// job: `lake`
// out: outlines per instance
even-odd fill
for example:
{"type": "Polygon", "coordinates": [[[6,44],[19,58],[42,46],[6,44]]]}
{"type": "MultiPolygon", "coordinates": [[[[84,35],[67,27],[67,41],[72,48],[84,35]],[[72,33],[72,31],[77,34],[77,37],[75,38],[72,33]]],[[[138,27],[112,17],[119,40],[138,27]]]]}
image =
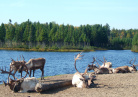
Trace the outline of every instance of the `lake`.
{"type": "MultiPolygon", "coordinates": [[[[27,61],[32,58],[37,58],[42,57],[46,59],[45,69],[44,74],[46,76],[51,76],[63,74],[72,74],[76,72],[74,66],[74,56],[78,54],[80,52],[44,52],[26,51],[20,51],[0,50],[0,67],[6,68],[8,72],[9,70],[9,66],[12,61],[11,60],[12,57],[15,60],[20,60],[20,56],[24,55],[25,61],[27,61]]],[[[80,72],[84,72],[88,64],[92,64],[91,63],[94,57],[103,61],[103,56],[107,59],[105,60],[112,62],[113,69],[119,66],[123,66],[126,65],[130,66],[129,62],[133,57],[133,60],[136,56],[136,60],[135,64],[138,64],[138,53],[132,52],[129,50],[106,50],[104,51],[87,52],[83,52],[82,55],[84,55],[82,59],[81,60],[77,60],[77,64],[76,62],[77,67],[80,72]]],[[[5,81],[7,80],[8,76],[8,74],[0,74],[0,81],[4,80],[5,81]]],[[[41,76],[41,72],[40,70],[36,70],[35,73],[35,77],[40,78],[41,76]]],[[[20,74],[18,73],[15,75],[19,78],[20,78],[20,74]]],[[[103,63],[99,62],[100,65],[103,63]]],[[[0,84],[2,83],[1,81],[0,84]]]]}

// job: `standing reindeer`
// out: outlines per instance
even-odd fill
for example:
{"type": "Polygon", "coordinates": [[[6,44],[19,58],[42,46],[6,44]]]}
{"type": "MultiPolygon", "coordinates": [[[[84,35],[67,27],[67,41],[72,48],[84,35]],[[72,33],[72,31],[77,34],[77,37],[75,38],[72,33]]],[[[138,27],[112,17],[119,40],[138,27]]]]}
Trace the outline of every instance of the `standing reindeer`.
{"type": "Polygon", "coordinates": [[[26,63],[24,57],[22,55],[23,59],[21,62],[21,57],[19,62],[18,60],[16,61],[11,58],[12,63],[11,61],[10,65],[10,69],[11,73],[13,71],[15,72],[12,74],[16,75],[15,74],[18,70],[20,74],[21,72],[21,76],[22,78],[22,73],[23,72],[19,71],[20,66],[25,66],[25,67],[27,71],[27,66],[26,68],[25,63],[26,63]]]}
{"type": "MultiPolygon", "coordinates": [[[[27,66],[28,70],[30,70],[29,78],[30,76],[31,78],[31,72],[33,69],[33,76],[34,78],[34,73],[36,69],[40,69],[42,71],[41,80],[44,79],[44,70],[45,62],[46,62],[45,58],[39,58],[35,59],[31,59],[26,63],[24,64],[27,66]]],[[[19,70],[20,71],[26,71],[26,69],[24,65],[20,65],[19,70]]]]}
{"type": "Polygon", "coordinates": [[[73,75],[72,81],[72,85],[77,87],[80,88],[89,88],[90,85],[92,85],[90,84],[94,82],[92,80],[94,76],[93,76],[89,75],[91,76],[87,75],[87,67],[84,73],[80,73],[77,69],[76,66],[76,62],[78,59],[82,59],[80,57],[84,56],[80,54],[82,53],[79,53],[75,59],[74,57],[75,60],[74,65],[77,72],[73,75]]]}

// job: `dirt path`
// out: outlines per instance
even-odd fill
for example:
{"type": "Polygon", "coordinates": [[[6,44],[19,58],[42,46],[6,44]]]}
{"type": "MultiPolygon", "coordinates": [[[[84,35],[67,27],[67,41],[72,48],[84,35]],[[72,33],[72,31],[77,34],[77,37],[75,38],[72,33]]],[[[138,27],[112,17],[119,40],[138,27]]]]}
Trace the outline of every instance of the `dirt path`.
{"type": "MultiPolygon", "coordinates": [[[[70,86],[56,89],[50,90],[46,92],[42,93],[35,93],[37,92],[31,93],[14,93],[8,88],[10,87],[5,87],[4,85],[0,85],[0,97],[137,97],[138,95],[138,72],[134,73],[120,74],[107,74],[99,75],[97,76],[97,80],[93,81],[95,82],[95,84],[92,88],[86,89],[81,89],[74,87],[70,86]]],[[[60,76],[54,76],[54,79],[56,79],[60,77],[65,77],[62,75],[60,76]]],[[[73,75],[69,75],[70,78],[73,75]]],[[[67,75],[66,77],[68,77],[67,75]]],[[[52,76],[51,78],[53,78],[52,76]]]]}

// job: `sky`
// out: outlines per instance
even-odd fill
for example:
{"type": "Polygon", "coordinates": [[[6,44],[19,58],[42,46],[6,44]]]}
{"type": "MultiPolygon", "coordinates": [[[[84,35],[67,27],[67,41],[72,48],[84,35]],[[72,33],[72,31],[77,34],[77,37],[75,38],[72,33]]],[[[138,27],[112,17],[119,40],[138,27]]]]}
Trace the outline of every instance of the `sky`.
{"type": "Polygon", "coordinates": [[[138,0],[1,0],[0,7],[0,24],[2,23],[6,24],[9,23],[9,19],[11,19],[13,25],[16,21],[19,24],[28,20],[28,19],[32,22],[38,22],[43,23],[50,22],[54,22],[60,25],[61,24],[67,25],[67,24],[75,26],[85,25],[90,24],[88,25],[100,24],[105,25],[108,23],[110,27],[110,29],[114,28],[119,29],[138,29],[138,0]]]}

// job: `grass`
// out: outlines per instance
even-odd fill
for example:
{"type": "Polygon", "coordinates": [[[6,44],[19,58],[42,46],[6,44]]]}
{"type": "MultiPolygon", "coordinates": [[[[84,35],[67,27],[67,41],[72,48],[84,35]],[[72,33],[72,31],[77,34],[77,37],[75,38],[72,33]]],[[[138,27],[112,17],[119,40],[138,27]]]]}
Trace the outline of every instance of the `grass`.
{"type": "Polygon", "coordinates": [[[88,51],[95,51],[93,49],[91,50],[86,50],[72,49],[40,49],[42,48],[36,49],[32,49],[18,48],[0,48],[0,50],[12,50],[25,51],[38,51],[43,52],[47,51],[52,52],[75,52],[88,51]]]}

